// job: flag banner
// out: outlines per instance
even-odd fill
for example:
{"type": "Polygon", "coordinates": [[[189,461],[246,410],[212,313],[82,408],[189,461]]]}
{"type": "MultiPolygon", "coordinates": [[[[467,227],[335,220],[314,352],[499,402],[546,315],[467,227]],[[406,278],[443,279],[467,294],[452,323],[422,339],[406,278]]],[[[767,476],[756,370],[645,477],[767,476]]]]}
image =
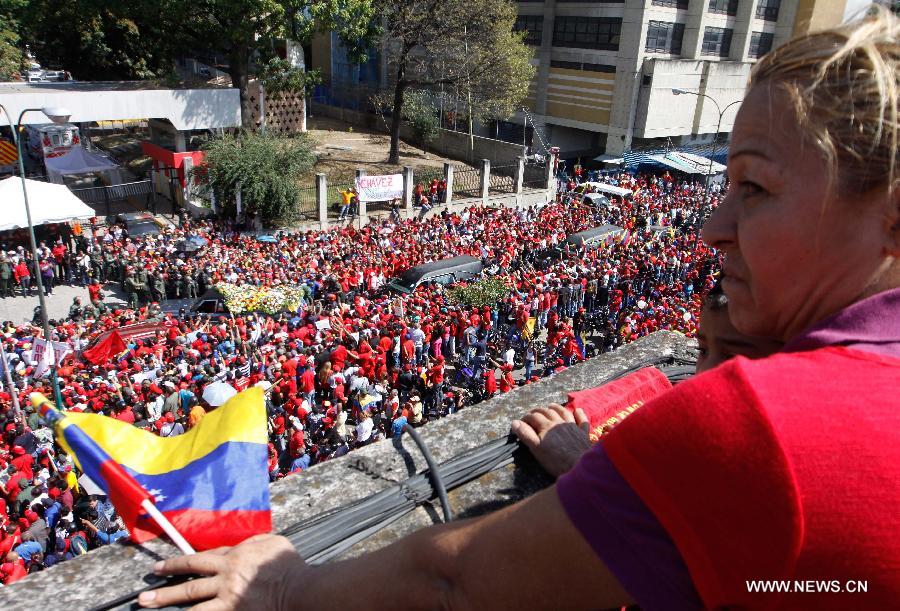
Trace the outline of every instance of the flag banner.
{"type": "Polygon", "coordinates": [[[402,199],[404,194],[403,185],[403,174],[392,174],[394,175],[370,176],[361,176],[356,179],[356,188],[360,201],[365,202],[390,201],[396,198],[402,199]]]}
{"type": "Polygon", "coordinates": [[[144,513],[130,511],[138,492],[109,465],[115,465],[137,485],[192,546],[199,550],[237,544],[250,536],[271,531],[266,420],[263,390],[253,387],[231,398],[222,406],[209,412],[196,427],[179,436],[162,438],[123,422],[101,415],[67,412],[63,418],[59,442],[94,483],[107,491],[118,512],[125,520],[134,541],[139,543],[163,534],[161,528],[144,513]]]}
{"type": "Polygon", "coordinates": [[[648,367],[598,387],[569,393],[566,407],[571,411],[579,408],[583,410],[590,422],[590,438],[593,443],[651,399],[671,388],[671,384],[663,373],[656,368],[648,367]]]}
{"type": "Polygon", "coordinates": [[[92,347],[82,352],[82,357],[86,360],[93,364],[101,364],[106,362],[114,356],[119,354],[126,349],[126,345],[118,332],[114,330],[106,337],[99,341],[92,347]]]}

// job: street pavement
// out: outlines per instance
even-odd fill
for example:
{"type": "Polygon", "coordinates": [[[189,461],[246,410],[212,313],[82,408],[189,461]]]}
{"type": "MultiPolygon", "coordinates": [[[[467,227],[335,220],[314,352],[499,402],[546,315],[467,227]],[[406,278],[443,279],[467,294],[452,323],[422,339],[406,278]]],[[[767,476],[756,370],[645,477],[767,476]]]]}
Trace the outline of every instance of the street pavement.
{"type": "MultiPolygon", "coordinates": [[[[36,307],[40,304],[36,290],[32,296],[24,297],[17,289],[17,297],[0,298],[0,320],[12,322],[17,325],[31,321],[36,307]]],[[[75,296],[81,297],[82,304],[89,303],[88,291],[86,287],[62,285],[54,288],[52,294],[47,297],[47,304],[50,319],[62,319],[66,317],[75,296]]],[[[114,285],[110,284],[105,286],[103,292],[105,304],[112,307],[120,306],[126,304],[121,296],[113,289],[114,285]]]]}

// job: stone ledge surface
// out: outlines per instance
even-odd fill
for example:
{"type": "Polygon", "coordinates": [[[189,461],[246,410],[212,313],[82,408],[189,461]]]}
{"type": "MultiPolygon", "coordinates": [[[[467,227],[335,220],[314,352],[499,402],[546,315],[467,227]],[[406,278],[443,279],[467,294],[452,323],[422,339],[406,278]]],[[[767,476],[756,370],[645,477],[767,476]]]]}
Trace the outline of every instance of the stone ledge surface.
{"type": "MultiPolygon", "coordinates": [[[[557,375],[523,387],[422,427],[420,434],[439,464],[461,453],[508,434],[510,422],[535,406],[564,402],[568,392],[597,386],[617,373],[661,356],[692,358],[695,342],[675,332],[658,332],[623,347],[570,368],[557,375]]],[[[273,528],[277,531],[374,494],[426,469],[426,464],[414,442],[405,436],[399,443],[390,439],[353,451],[350,455],[321,464],[271,485],[273,528]],[[351,465],[361,460],[365,462],[368,474],[351,465]]],[[[151,565],[157,560],[177,554],[177,549],[159,538],[142,545],[111,545],[35,574],[7,588],[0,588],[0,608],[7,610],[51,608],[87,609],[147,586],[151,565]]],[[[470,517],[493,511],[526,497],[549,485],[550,479],[526,453],[515,461],[449,493],[454,518],[470,517]]],[[[382,547],[404,535],[441,520],[441,509],[436,501],[424,505],[343,553],[343,557],[351,557],[382,547]]]]}

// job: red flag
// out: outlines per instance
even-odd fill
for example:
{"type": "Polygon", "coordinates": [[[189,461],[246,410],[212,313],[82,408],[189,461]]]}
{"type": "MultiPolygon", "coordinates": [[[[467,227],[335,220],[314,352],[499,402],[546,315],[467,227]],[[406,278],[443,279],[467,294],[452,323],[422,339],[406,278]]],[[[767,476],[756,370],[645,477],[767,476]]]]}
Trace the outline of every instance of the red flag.
{"type": "Polygon", "coordinates": [[[104,363],[114,356],[121,353],[126,347],[126,345],[117,331],[112,330],[106,338],[97,343],[96,345],[82,353],[83,358],[94,364],[99,364],[104,363]]]}
{"type": "Polygon", "coordinates": [[[663,373],[656,368],[648,367],[596,388],[569,393],[567,407],[571,412],[578,408],[583,409],[590,422],[590,437],[592,442],[596,442],[602,435],[655,396],[673,387],[663,373]]]}

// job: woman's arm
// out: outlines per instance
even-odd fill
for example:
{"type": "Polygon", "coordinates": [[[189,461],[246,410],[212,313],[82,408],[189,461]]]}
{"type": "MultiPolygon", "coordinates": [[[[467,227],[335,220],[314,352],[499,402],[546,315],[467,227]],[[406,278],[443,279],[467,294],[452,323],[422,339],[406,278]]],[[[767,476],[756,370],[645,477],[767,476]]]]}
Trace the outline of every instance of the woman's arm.
{"type": "Polygon", "coordinates": [[[140,602],[146,606],[159,607],[179,602],[203,600],[218,597],[216,609],[255,604],[258,608],[291,609],[349,608],[360,609],[590,609],[622,607],[632,600],[587,544],[566,515],[553,486],[524,501],[487,516],[423,529],[385,548],[358,558],[317,567],[307,567],[285,539],[268,535],[254,538],[236,547],[168,560],[157,571],[162,574],[197,573],[209,576],[142,596],[140,602]],[[335,584],[350,577],[363,588],[335,588],[335,584]]]}

